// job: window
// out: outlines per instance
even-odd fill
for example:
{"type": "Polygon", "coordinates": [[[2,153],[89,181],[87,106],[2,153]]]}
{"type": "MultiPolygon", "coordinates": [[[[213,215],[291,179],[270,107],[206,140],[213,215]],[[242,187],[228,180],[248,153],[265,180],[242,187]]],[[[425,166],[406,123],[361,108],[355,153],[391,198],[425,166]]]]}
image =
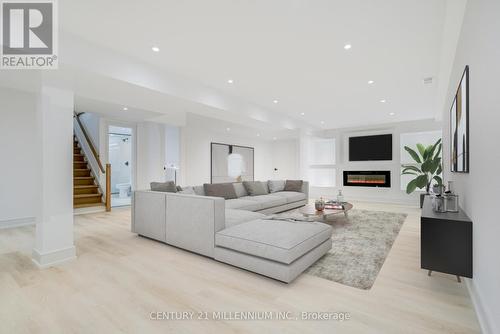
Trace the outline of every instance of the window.
{"type": "Polygon", "coordinates": [[[335,138],[321,138],[315,137],[310,140],[309,147],[308,175],[311,186],[320,187],[336,187],[336,171],[335,167],[336,161],[335,138]]]}
{"type": "MultiPolygon", "coordinates": [[[[401,170],[403,169],[402,165],[412,165],[417,166],[417,165],[410,155],[403,147],[407,146],[415,150],[418,142],[426,146],[434,144],[439,138],[442,138],[442,131],[427,131],[429,132],[424,132],[402,133],[400,136],[400,150],[401,170]]],[[[401,190],[406,191],[407,184],[414,178],[412,175],[401,175],[401,190]]]]}

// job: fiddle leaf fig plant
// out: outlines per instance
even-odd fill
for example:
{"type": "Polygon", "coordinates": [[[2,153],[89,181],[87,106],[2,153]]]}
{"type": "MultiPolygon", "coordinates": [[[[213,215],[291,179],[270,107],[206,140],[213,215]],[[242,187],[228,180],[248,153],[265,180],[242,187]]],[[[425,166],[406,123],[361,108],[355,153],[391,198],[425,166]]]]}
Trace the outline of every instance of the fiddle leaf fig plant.
{"type": "Polygon", "coordinates": [[[416,144],[416,150],[406,146],[404,148],[410,155],[417,164],[403,165],[402,175],[413,175],[414,179],[409,182],[405,191],[409,194],[413,192],[418,188],[420,189],[425,188],[428,194],[433,181],[439,185],[442,185],[442,178],[439,176],[442,172],[442,161],[441,157],[442,145],[440,138],[435,144],[427,146],[427,147],[421,144],[416,144]]]}

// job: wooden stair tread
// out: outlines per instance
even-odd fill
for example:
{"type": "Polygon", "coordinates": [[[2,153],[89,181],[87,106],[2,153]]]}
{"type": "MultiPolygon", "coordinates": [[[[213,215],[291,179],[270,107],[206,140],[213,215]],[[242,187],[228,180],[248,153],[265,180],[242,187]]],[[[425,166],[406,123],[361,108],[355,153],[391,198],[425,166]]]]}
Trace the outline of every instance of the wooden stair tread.
{"type": "Polygon", "coordinates": [[[97,185],[74,185],[74,188],[79,189],[95,188],[99,188],[98,187],[97,185]]]}
{"type": "Polygon", "coordinates": [[[79,208],[96,207],[105,206],[105,204],[101,202],[97,203],[93,203],[79,204],[74,204],[74,208],[79,208]]]}
{"type": "Polygon", "coordinates": [[[87,198],[96,197],[100,197],[103,195],[100,193],[96,193],[98,194],[76,194],[72,196],[75,198],[87,198]]]}
{"type": "Polygon", "coordinates": [[[90,171],[90,169],[89,168],[79,169],[75,168],[72,170],[77,171],[90,171]]]}
{"type": "Polygon", "coordinates": [[[74,179],[80,179],[78,180],[83,179],[95,179],[91,176],[82,176],[78,177],[74,177],[74,179]]]}

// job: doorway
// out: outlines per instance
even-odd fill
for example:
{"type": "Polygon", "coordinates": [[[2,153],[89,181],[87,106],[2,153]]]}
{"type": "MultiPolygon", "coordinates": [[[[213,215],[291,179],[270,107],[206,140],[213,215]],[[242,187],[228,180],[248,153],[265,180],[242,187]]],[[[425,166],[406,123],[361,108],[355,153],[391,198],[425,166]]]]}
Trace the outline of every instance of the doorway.
{"type": "Polygon", "coordinates": [[[132,178],[133,155],[132,148],[132,128],[128,127],[112,126],[111,124],[108,128],[108,136],[109,154],[108,159],[111,166],[111,203],[112,207],[126,206],[131,204],[132,178]]]}

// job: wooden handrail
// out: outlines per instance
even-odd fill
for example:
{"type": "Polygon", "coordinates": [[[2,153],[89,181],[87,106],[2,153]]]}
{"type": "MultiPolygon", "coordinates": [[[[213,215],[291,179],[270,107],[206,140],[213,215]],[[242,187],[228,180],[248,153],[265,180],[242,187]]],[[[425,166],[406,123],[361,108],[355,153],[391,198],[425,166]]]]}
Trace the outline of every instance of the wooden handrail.
{"type": "Polygon", "coordinates": [[[94,157],[97,162],[99,168],[102,173],[105,173],[105,170],[102,163],[101,163],[99,155],[91,139],[83,125],[79,117],[80,114],[79,114],[74,113],[75,117],[80,128],[81,129],[88,144],[94,157]]]}

